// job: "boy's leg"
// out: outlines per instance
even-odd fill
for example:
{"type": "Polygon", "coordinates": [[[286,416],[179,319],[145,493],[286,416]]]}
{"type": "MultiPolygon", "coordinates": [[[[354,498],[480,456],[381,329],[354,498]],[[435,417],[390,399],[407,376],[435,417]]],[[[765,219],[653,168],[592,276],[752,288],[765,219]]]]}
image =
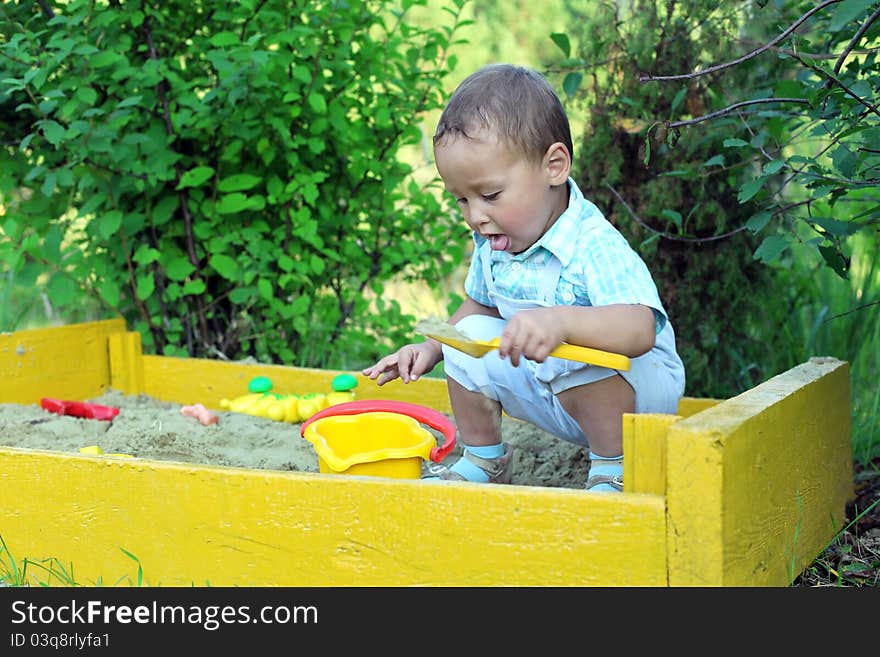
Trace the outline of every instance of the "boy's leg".
{"type": "Polygon", "coordinates": [[[622,452],[622,414],[635,412],[635,394],[629,383],[618,374],[588,384],[574,387],[560,392],[557,396],[564,409],[578,424],[586,437],[592,452],[597,455],[607,457],[618,457],[622,452]]]}
{"type": "Polygon", "coordinates": [[[463,456],[450,467],[444,465],[429,466],[423,479],[461,479],[478,482],[509,483],[512,463],[510,447],[502,444],[501,427],[501,406],[499,402],[486,396],[480,392],[469,391],[449,376],[447,379],[450,401],[456,421],[459,440],[463,446],[463,456]]]}
{"type": "Polygon", "coordinates": [[[635,392],[628,382],[618,374],[591,383],[570,388],[559,393],[558,398],[566,412],[577,422],[587,439],[590,449],[589,455],[591,463],[587,488],[599,492],[612,492],[622,490],[623,463],[622,434],[622,414],[635,412],[635,392]]]}
{"type": "Polygon", "coordinates": [[[486,396],[480,392],[470,391],[448,376],[447,383],[450,401],[455,418],[460,440],[466,446],[478,446],[494,445],[502,442],[501,427],[501,403],[486,396]]]}

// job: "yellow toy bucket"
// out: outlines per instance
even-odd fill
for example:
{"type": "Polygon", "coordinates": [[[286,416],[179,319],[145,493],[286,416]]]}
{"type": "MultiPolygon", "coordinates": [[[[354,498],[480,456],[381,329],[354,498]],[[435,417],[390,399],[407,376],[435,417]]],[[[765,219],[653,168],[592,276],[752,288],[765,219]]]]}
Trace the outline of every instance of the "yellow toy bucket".
{"type": "Polygon", "coordinates": [[[318,456],[319,472],[399,478],[420,478],[422,460],[442,461],[455,445],[455,427],[446,416],[430,408],[405,402],[380,400],[359,400],[333,405],[314,415],[301,425],[301,437],[312,443],[318,456]],[[434,435],[425,429],[422,423],[442,432],[445,438],[443,445],[438,446],[434,435]]]}

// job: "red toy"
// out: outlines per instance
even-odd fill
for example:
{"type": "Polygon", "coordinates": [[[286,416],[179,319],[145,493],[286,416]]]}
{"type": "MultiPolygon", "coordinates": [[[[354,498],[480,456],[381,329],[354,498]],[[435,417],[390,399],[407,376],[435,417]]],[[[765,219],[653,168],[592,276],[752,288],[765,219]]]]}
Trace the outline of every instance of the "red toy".
{"type": "Polygon", "coordinates": [[[120,409],[92,403],[75,401],[62,400],[51,398],[41,398],[41,407],[46,410],[57,414],[97,420],[111,420],[119,414],[120,409]]]}

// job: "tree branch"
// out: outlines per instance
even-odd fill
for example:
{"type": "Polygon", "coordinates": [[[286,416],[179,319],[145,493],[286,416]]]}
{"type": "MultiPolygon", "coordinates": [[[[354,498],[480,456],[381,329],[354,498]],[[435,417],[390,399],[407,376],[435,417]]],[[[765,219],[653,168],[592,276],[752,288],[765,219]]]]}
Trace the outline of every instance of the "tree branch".
{"type": "Polygon", "coordinates": [[[38,4],[41,8],[48,19],[51,19],[55,17],[55,13],[53,9],[49,3],[44,0],[39,0],[38,4]]]}
{"type": "Polygon", "coordinates": [[[692,73],[665,76],[643,75],[639,78],[640,82],[657,81],[666,81],[690,79],[706,75],[735,66],[764,52],[786,38],[803,23],[814,14],[831,5],[843,0],[826,0],[804,14],[787,28],[784,32],[770,42],[745,55],[732,61],[712,66],[706,69],[692,73]]]}
{"type": "Polygon", "coordinates": [[[696,237],[682,237],[671,234],[664,231],[660,231],[650,226],[642,220],[638,216],[630,207],[618,192],[611,185],[606,183],[605,187],[611,191],[617,199],[625,208],[634,221],[648,230],[662,237],[670,240],[688,243],[699,243],[715,241],[727,238],[746,229],[746,225],[738,228],[723,234],[715,236],[702,238],[696,237]]]}
{"type": "Polygon", "coordinates": [[[837,61],[833,70],[835,74],[838,74],[845,60],[864,34],[869,28],[880,16],[880,9],[877,9],[860,28],[853,37],[837,61]]]}
{"type": "Polygon", "coordinates": [[[806,99],[794,98],[764,98],[738,102],[719,110],[693,119],[668,123],[666,128],[675,128],[695,124],[721,116],[732,112],[742,107],[755,104],[770,103],[788,103],[811,104],[806,99]]]}

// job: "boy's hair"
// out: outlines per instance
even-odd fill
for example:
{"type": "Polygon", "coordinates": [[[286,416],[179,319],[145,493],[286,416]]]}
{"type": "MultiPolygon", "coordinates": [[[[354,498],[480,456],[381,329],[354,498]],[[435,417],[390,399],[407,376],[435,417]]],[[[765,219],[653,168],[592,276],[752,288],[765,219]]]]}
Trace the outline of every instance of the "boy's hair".
{"type": "Polygon", "coordinates": [[[451,137],[461,136],[472,139],[480,129],[487,129],[502,142],[517,147],[528,159],[540,161],[549,146],[556,142],[564,143],[573,159],[573,149],[569,120],[559,98],[547,80],[538,72],[524,67],[505,64],[495,64],[485,66],[468,76],[455,90],[441,115],[432,141],[435,145],[451,137]]]}

